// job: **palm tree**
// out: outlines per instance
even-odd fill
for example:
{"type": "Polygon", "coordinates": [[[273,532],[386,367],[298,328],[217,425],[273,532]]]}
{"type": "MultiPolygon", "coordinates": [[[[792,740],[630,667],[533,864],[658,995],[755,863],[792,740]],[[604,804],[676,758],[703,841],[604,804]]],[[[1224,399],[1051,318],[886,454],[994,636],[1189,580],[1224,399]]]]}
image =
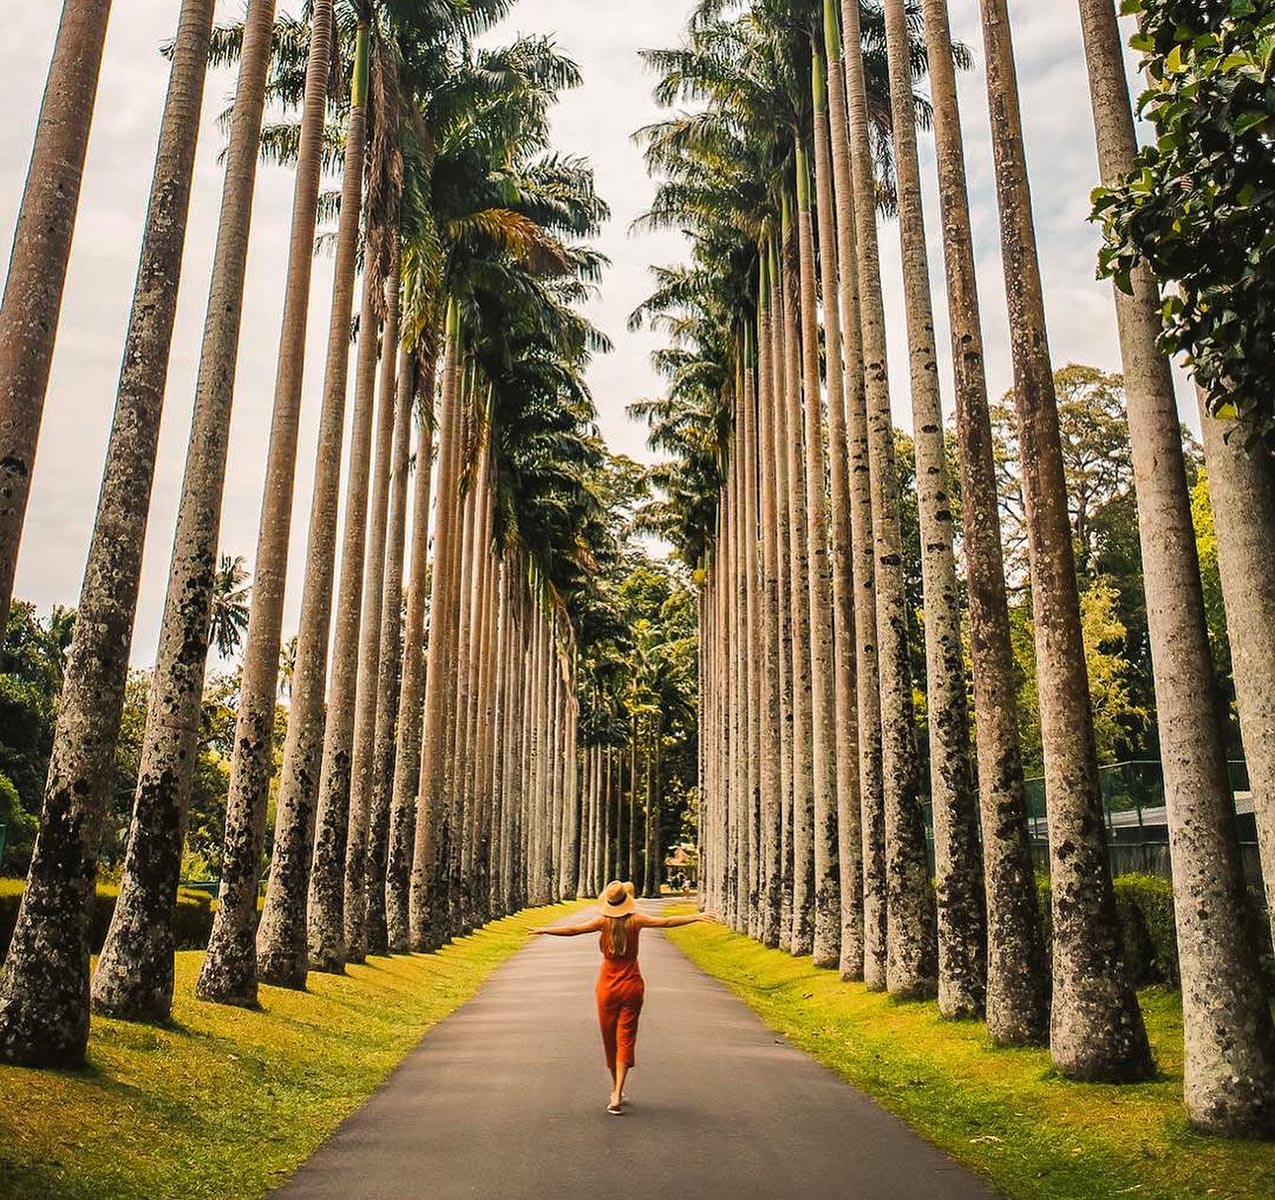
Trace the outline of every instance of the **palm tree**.
{"type": "MultiPolygon", "coordinates": [[[[378,725],[383,725],[381,706],[392,707],[392,689],[398,675],[399,624],[401,620],[402,551],[405,531],[407,443],[411,433],[411,392],[400,392],[396,370],[398,366],[401,280],[399,240],[394,238],[390,247],[390,264],[386,275],[385,322],[381,343],[382,369],[367,554],[357,672],[357,704],[354,721],[351,766],[351,793],[343,885],[344,945],[348,961],[363,962],[367,952],[366,905],[367,830],[373,796],[378,779],[388,783],[392,766],[385,761],[384,750],[392,746],[393,715],[378,737],[378,725]],[[391,479],[398,483],[391,530],[391,479]],[[379,680],[383,660],[387,678],[384,688],[379,680]],[[383,603],[388,582],[393,604],[383,603]],[[395,459],[396,440],[402,465],[395,459]]],[[[414,385],[414,376],[409,373],[409,387],[414,385]]]]}
{"type": "Polygon", "coordinates": [[[1047,1038],[1049,1006],[1046,956],[1040,929],[1037,895],[1028,826],[1016,708],[1016,688],[1007,601],[992,434],[983,357],[983,343],[953,51],[946,0],[925,0],[924,13],[929,58],[957,401],[957,436],[960,450],[962,530],[966,566],[987,902],[986,1020],[990,1036],[997,1045],[1038,1045],[1047,1038]]]}
{"type": "Polygon", "coordinates": [[[250,592],[248,571],[243,557],[222,554],[214,578],[210,617],[209,642],[222,659],[234,658],[242,642],[250,619],[250,592]]]}
{"type": "MultiPolygon", "coordinates": [[[[256,936],[256,972],[268,983],[302,989],[308,969],[306,941],[307,897],[324,740],[324,707],[347,382],[349,363],[349,335],[357,262],[357,245],[363,206],[373,16],[368,6],[359,6],[344,151],[344,169],[328,343],[299,632],[297,660],[276,812],[274,848],[265,902],[256,936]]],[[[370,400],[375,384],[365,384],[356,401],[356,431],[352,436],[352,460],[361,470],[370,429],[370,400]]],[[[376,287],[365,278],[364,316],[373,318],[361,328],[364,348],[375,340],[372,300],[376,287]]],[[[219,986],[235,995],[251,996],[256,986],[246,973],[239,979],[224,978],[219,986]]],[[[209,966],[217,944],[215,934],[200,985],[206,999],[213,985],[209,966]]],[[[344,836],[344,812],[337,823],[344,836]]],[[[338,858],[343,868],[343,844],[338,858]]]]}
{"type": "Polygon", "coordinates": [[[817,966],[839,967],[841,919],[837,784],[839,779],[836,757],[836,665],[833,638],[832,574],[829,561],[829,527],[824,483],[825,462],[822,406],[812,184],[807,151],[801,137],[796,147],[799,280],[803,361],[805,474],[808,482],[806,535],[809,561],[808,585],[811,620],[811,666],[814,767],[814,959],[817,966]]]}
{"type": "MultiPolygon", "coordinates": [[[[284,309],[255,568],[253,601],[249,617],[228,799],[223,877],[225,884],[216,922],[228,932],[233,927],[233,939],[239,962],[246,963],[251,956],[267,797],[273,765],[273,738],[280,667],[282,627],[313,254],[319,190],[324,151],[324,125],[334,48],[332,0],[316,0],[311,10],[295,180],[284,309]]],[[[286,684],[290,700],[296,678],[297,638],[291,639],[286,684]]],[[[254,994],[249,986],[243,993],[249,1001],[254,994]]]]}
{"type": "Polygon", "coordinates": [[[109,0],[65,0],[17,224],[0,315],[0,376],[5,382],[0,395],[0,569],[0,631],[6,627],[37,444],[52,361],[111,4],[109,0]]]}
{"type": "MultiPolygon", "coordinates": [[[[122,710],[182,258],[213,13],[213,0],[187,0],[180,15],[136,288],[96,521],[59,702],[44,806],[25,899],[3,973],[0,1042],[5,1060],[33,1064],[80,1063],[87,1045],[88,909],[96,879],[98,839],[107,803],[122,710]]],[[[99,975],[99,993],[108,995],[105,981],[122,973],[118,956],[99,975]]]]}
{"type": "Polygon", "coordinates": [[[843,980],[863,979],[871,990],[886,989],[886,950],[885,846],[880,685],[876,625],[875,559],[866,412],[863,333],[860,319],[858,245],[855,221],[853,174],[851,168],[845,66],[839,12],[833,0],[824,0],[823,28],[827,59],[829,125],[836,220],[837,265],[840,284],[838,304],[845,369],[844,397],[850,498],[850,559],[853,588],[854,657],[857,669],[858,749],[862,898],[862,953],[843,939],[841,973],[843,980]]]}
{"type": "MultiPolygon", "coordinates": [[[[1136,491],[1176,903],[1175,912],[1182,977],[1185,1044],[1184,1097],[1192,1123],[1210,1132],[1231,1134],[1275,1132],[1275,1031],[1255,949],[1245,926],[1246,892],[1233,816],[1234,809],[1213,672],[1177,406],[1170,365],[1155,345],[1161,328],[1161,297],[1150,271],[1143,266],[1131,278],[1132,294],[1115,291],[1136,491]]],[[[1109,0],[1081,0],[1080,7],[1103,184],[1109,187],[1133,170],[1137,149],[1116,12],[1109,0]]]]}
{"type": "MultiPolygon", "coordinates": [[[[168,1015],[172,993],[172,904],[179,876],[186,807],[196,755],[207,654],[212,634],[213,602],[219,575],[233,597],[243,583],[235,580],[234,561],[218,564],[217,549],[251,213],[263,117],[275,4],[272,0],[252,0],[245,17],[239,73],[232,115],[221,211],[193,417],[156,665],[152,678],[122,893],[130,896],[129,963],[138,1010],[158,1019],[168,1015]]],[[[242,606],[242,594],[229,607],[242,606]]]]}
{"type": "Polygon", "coordinates": [[[1275,629],[1275,465],[1268,455],[1249,452],[1244,429],[1210,416],[1201,394],[1200,406],[1210,499],[1217,537],[1220,573],[1243,742],[1253,801],[1268,908],[1275,912],[1275,740],[1264,731],[1275,729],[1275,641],[1270,632],[1275,629]]]}
{"type": "Polygon", "coordinates": [[[368,842],[368,952],[380,950],[380,928],[384,926],[385,949],[401,953],[409,948],[408,894],[421,748],[425,661],[424,646],[428,592],[429,510],[434,460],[433,416],[434,366],[432,359],[423,375],[420,428],[413,493],[412,542],[403,633],[402,672],[398,703],[399,718],[384,833],[378,813],[385,802],[374,795],[368,842]],[[377,904],[382,873],[384,877],[384,906],[377,904]]]}
{"type": "Polygon", "coordinates": [[[887,988],[893,996],[924,997],[936,990],[935,920],[921,808],[902,572],[897,468],[894,456],[876,218],[876,186],[869,135],[869,114],[858,0],[842,0],[849,136],[859,262],[860,301],[866,382],[867,422],[876,560],[876,585],[883,741],[887,892],[887,988]]]}
{"type": "Polygon", "coordinates": [[[969,753],[969,729],[959,595],[955,559],[951,486],[948,474],[922,198],[915,111],[912,102],[912,64],[907,11],[904,0],[886,0],[884,8],[892,94],[895,163],[910,360],[919,520],[921,531],[931,790],[935,841],[938,942],[938,1001],[940,1013],[950,1019],[982,1015],[986,985],[986,927],[978,811],[969,753]]]}
{"type": "Polygon", "coordinates": [[[1054,943],[1051,1051],[1055,1066],[1068,1078],[1125,1081],[1147,1078],[1154,1068],[1138,1002],[1125,978],[1105,836],[1057,411],[1022,134],[1018,88],[1006,0],[980,0],[987,67],[987,82],[1015,375],[1015,397],[1023,462],[1050,841],[1054,943]]]}
{"type": "MultiPolygon", "coordinates": [[[[824,251],[819,257],[821,296],[825,323],[831,527],[831,573],[834,658],[835,745],[840,913],[839,968],[844,976],[861,977],[864,947],[862,829],[859,769],[859,723],[856,703],[855,616],[852,501],[846,411],[846,373],[852,375],[851,387],[857,387],[862,374],[862,344],[854,345],[844,363],[838,274],[840,241],[836,210],[836,172],[849,170],[843,131],[837,169],[832,162],[837,150],[830,142],[827,74],[817,32],[812,35],[812,86],[817,222],[824,251]]],[[[837,48],[834,70],[841,75],[838,17],[829,0],[824,0],[822,16],[834,22],[837,48]]],[[[835,82],[844,90],[844,76],[835,82]]]]}

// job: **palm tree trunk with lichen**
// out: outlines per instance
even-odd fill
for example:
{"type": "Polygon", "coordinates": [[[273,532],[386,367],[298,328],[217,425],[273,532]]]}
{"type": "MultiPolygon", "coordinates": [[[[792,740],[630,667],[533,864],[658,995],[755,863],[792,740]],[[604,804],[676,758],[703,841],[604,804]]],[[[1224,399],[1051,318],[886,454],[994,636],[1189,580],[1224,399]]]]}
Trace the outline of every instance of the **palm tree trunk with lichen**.
{"type": "Polygon", "coordinates": [[[1053,921],[1053,990],[1050,1046],[1055,1067],[1068,1078],[1117,1082],[1147,1079],[1154,1069],[1138,1001],[1126,979],[1107,850],[1064,469],[1023,140],[1017,77],[1006,0],[980,0],[987,67],[987,86],[1009,312],[1030,561],[1050,845],[1053,921]]]}
{"type": "Polygon", "coordinates": [[[438,923],[442,918],[441,897],[434,895],[435,871],[439,861],[438,826],[445,795],[446,705],[451,683],[447,673],[452,608],[456,600],[452,574],[453,546],[457,538],[457,517],[460,458],[460,313],[455,301],[449,301],[446,323],[446,339],[439,421],[439,455],[434,565],[431,582],[430,627],[425,676],[422,743],[408,901],[409,947],[420,952],[436,945],[438,923]]]}
{"type": "MultiPolygon", "coordinates": [[[[307,904],[325,733],[324,711],[349,356],[349,334],[357,265],[357,246],[362,207],[367,118],[369,26],[361,22],[358,34],[345,147],[345,166],[328,347],[312,497],[296,661],[277,802],[274,843],[269,882],[257,934],[257,970],[261,979],[277,986],[303,988],[308,971],[307,904]]],[[[375,388],[368,386],[365,366],[356,373],[362,402],[375,388]]],[[[363,318],[374,320],[372,303],[362,304],[363,318]]],[[[371,405],[357,404],[357,416],[362,417],[371,405]]],[[[362,451],[362,441],[353,441],[355,454],[362,451]]],[[[343,820],[338,838],[345,838],[343,820]]]]}
{"type": "MultiPolygon", "coordinates": [[[[1132,295],[1116,290],[1116,310],[1122,352],[1168,822],[1182,988],[1185,1051],[1184,1094],[1190,1122],[1207,1132],[1231,1135],[1275,1133],[1275,1030],[1256,952],[1246,928],[1246,894],[1212,662],[1171,364],[1156,345],[1161,328],[1161,297],[1153,276],[1144,266],[1131,277],[1132,295]]],[[[1109,187],[1133,171],[1138,151],[1116,12],[1110,0],[1081,0],[1080,4],[1102,180],[1109,187]]]]}
{"type": "MultiPolygon", "coordinates": [[[[121,721],[181,269],[214,6],[210,0],[187,0],[182,6],[114,415],[90,549],[57,712],[40,829],[12,947],[0,981],[0,1058],[28,1065],[83,1061],[88,1031],[89,907],[96,879],[97,857],[121,721]]],[[[97,973],[104,1002],[128,1019],[166,1016],[171,1004],[171,927],[172,889],[164,890],[165,872],[144,872],[152,886],[139,888],[137,835],[130,839],[132,874],[125,907],[112,922],[111,956],[97,973]]]]}
{"type": "Polygon", "coordinates": [[[42,105],[16,229],[0,315],[0,464],[0,631],[6,629],[42,417],[51,369],[111,6],[110,0],[65,0],[42,105]]]}
{"type": "Polygon", "coordinates": [[[887,991],[900,998],[932,996],[938,988],[934,905],[921,803],[903,577],[898,481],[890,403],[885,324],[875,206],[876,192],[868,122],[867,97],[858,1],[843,0],[849,136],[858,247],[860,306],[864,352],[873,524],[876,553],[877,632],[879,649],[885,820],[887,929],[887,991]]]}
{"type": "MultiPolygon", "coordinates": [[[[343,973],[347,953],[345,938],[345,868],[354,792],[358,782],[355,773],[355,724],[359,695],[360,642],[364,619],[363,597],[368,527],[368,497],[376,400],[376,373],[380,340],[377,294],[381,287],[368,261],[365,272],[343,532],[340,575],[337,587],[332,663],[315,812],[315,832],[308,893],[307,943],[311,970],[343,973]]],[[[335,566],[335,510],[329,532],[330,555],[335,566]]],[[[332,603],[331,574],[325,592],[329,609],[332,603]]],[[[377,237],[371,237],[369,255],[376,253],[377,237]]],[[[374,694],[375,681],[364,679],[365,687],[374,694]]],[[[387,368],[394,360],[392,348],[386,355],[387,368]]],[[[395,390],[391,379],[386,383],[391,399],[395,390]]],[[[390,425],[393,416],[387,413],[381,424],[390,425]]]]}
{"type": "MultiPolygon", "coordinates": [[[[386,763],[392,757],[392,770],[377,782],[382,791],[374,793],[368,844],[368,952],[404,953],[410,949],[409,895],[421,750],[426,663],[425,636],[429,566],[431,485],[434,468],[434,366],[428,359],[422,374],[420,429],[413,486],[411,555],[407,578],[407,601],[403,621],[397,727],[383,723],[378,709],[378,737],[386,763]]],[[[406,490],[407,464],[406,435],[398,483],[406,490]]],[[[391,589],[387,588],[387,612],[391,589]]]]}
{"type": "Polygon", "coordinates": [[[381,382],[362,608],[351,770],[351,792],[342,885],[345,953],[348,962],[364,962],[367,952],[367,844],[373,800],[378,784],[384,797],[393,767],[384,752],[392,746],[394,688],[399,674],[398,648],[401,623],[401,587],[406,488],[399,486],[393,500],[399,506],[391,515],[391,490],[399,475],[396,447],[405,473],[407,451],[405,440],[410,434],[410,390],[404,395],[398,381],[400,306],[400,241],[396,230],[391,238],[385,289],[385,321],[381,341],[381,382]],[[392,593],[393,605],[384,604],[387,592],[392,593]],[[382,685],[382,667],[388,677],[382,685]]]}
{"type": "MultiPolygon", "coordinates": [[[[834,688],[838,871],[840,939],[838,965],[844,974],[851,963],[851,974],[863,974],[862,833],[855,650],[855,610],[853,568],[853,536],[848,433],[846,422],[846,384],[838,280],[839,245],[826,72],[817,37],[812,37],[816,206],[821,247],[820,280],[825,327],[828,430],[834,688]]],[[[851,372],[861,374],[861,346],[853,351],[851,372]]],[[[836,72],[843,71],[838,58],[836,72]]]]}
{"type": "Polygon", "coordinates": [[[294,195],[287,284],[249,620],[231,766],[222,868],[222,891],[211,942],[236,963],[235,975],[251,977],[235,986],[245,1004],[255,1002],[253,939],[257,920],[257,895],[263,849],[267,800],[272,771],[281,638],[290,535],[313,255],[333,33],[333,5],[326,1],[313,7],[294,195]]]}
{"type": "Polygon", "coordinates": [[[984,1010],[986,987],[986,923],[978,808],[970,758],[970,737],[959,592],[954,551],[954,523],[941,402],[912,85],[911,39],[904,0],[886,0],[884,8],[892,112],[905,306],[908,333],[918,507],[921,540],[931,796],[935,845],[938,949],[938,1005],[941,1016],[954,1019],[980,1016],[984,1010]]]}
{"type": "Polygon", "coordinates": [[[832,167],[835,196],[837,264],[840,284],[838,299],[845,370],[844,386],[851,525],[850,548],[854,609],[854,651],[858,718],[862,896],[862,951],[859,956],[843,943],[841,973],[843,980],[864,980],[871,991],[886,989],[887,926],[881,711],[876,619],[875,561],[862,328],[860,320],[858,242],[855,220],[853,171],[851,167],[845,69],[837,0],[824,0],[824,35],[828,56],[828,101],[832,167]]]}
{"type": "MultiPolygon", "coordinates": [[[[834,647],[832,573],[829,557],[829,526],[825,486],[826,468],[822,403],[814,232],[809,157],[803,140],[797,143],[797,229],[804,413],[804,461],[807,493],[805,538],[808,546],[808,596],[811,630],[811,699],[813,767],[813,955],[816,966],[831,968],[839,966],[841,921],[840,874],[838,855],[838,797],[836,659],[834,647]]],[[[830,370],[833,377],[839,374],[840,364],[830,370]]]]}
{"type": "Polygon", "coordinates": [[[962,530],[966,568],[987,912],[986,1020],[989,1034],[996,1045],[1037,1045],[1047,1040],[1049,1019],[1048,965],[1041,930],[1027,815],[1017,719],[1016,682],[1005,579],[997,487],[962,132],[947,0],[925,0],[924,11],[934,113],[934,125],[956,390],[956,419],[961,471],[962,530]]]}
{"type": "Polygon", "coordinates": [[[778,946],[782,904],[781,817],[781,771],[783,767],[782,741],[787,734],[782,717],[784,703],[780,659],[779,571],[777,517],[778,503],[774,430],[775,382],[771,328],[771,288],[769,264],[764,245],[760,268],[757,341],[759,374],[758,453],[761,484],[759,512],[761,531],[761,607],[762,657],[760,707],[763,716],[761,734],[761,834],[759,848],[761,863],[760,926],[762,943],[773,948],[778,946]]]}
{"type": "Polygon", "coordinates": [[[786,193],[783,202],[782,247],[779,276],[783,298],[784,396],[787,423],[786,442],[790,538],[789,549],[790,608],[793,628],[794,757],[792,819],[792,879],[793,883],[791,953],[802,956],[813,953],[815,928],[815,702],[811,647],[812,643],[810,542],[806,530],[810,502],[804,450],[800,324],[802,316],[798,238],[791,211],[791,199],[786,193]]]}

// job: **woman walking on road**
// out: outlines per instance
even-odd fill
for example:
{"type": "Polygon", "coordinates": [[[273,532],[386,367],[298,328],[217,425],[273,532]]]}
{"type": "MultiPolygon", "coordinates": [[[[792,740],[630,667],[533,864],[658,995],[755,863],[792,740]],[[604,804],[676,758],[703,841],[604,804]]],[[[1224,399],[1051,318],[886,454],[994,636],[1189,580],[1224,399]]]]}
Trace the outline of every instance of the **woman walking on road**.
{"type": "Polygon", "coordinates": [[[632,885],[614,880],[603,890],[599,915],[584,924],[533,929],[531,934],[572,937],[599,931],[603,961],[596,987],[597,1006],[608,1070],[611,1076],[612,1088],[607,1111],[615,1116],[623,1114],[624,1084],[628,1071],[634,1066],[637,1028],[644,997],[644,982],[638,966],[639,933],[642,928],[673,928],[715,919],[707,914],[664,917],[651,916],[637,909],[632,885]]]}

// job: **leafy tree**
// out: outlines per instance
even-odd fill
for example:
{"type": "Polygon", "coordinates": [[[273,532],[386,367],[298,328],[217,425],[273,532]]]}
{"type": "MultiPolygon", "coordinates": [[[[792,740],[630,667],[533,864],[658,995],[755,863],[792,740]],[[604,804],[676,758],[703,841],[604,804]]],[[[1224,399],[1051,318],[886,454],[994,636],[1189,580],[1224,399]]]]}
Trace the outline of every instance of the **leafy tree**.
{"type": "Polygon", "coordinates": [[[1275,179],[1275,10],[1254,0],[1125,0],[1123,10],[1136,16],[1139,31],[1132,44],[1142,55],[1149,86],[1139,102],[1139,113],[1152,127],[1156,138],[1139,152],[1134,170],[1117,186],[1095,192],[1094,215],[1103,224],[1105,242],[1099,269],[1130,293],[1132,270],[1145,262],[1168,291],[1164,300],[1162,346],[1169,353],[1185,353],[1214,415],[1238,415],[1251,436],[1275,444],[1275,179]]]}

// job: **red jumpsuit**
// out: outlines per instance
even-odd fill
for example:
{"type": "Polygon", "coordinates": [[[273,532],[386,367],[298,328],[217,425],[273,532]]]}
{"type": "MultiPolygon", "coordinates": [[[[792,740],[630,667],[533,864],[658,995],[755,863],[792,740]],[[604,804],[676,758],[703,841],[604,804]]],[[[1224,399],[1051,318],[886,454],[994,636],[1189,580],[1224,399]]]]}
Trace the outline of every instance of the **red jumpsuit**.
{"type": "Polygon", "coordinates": [[[638,1022],[644,998],[644,982],[638,966],[637,956],[639,929],[635,923],[631,929],[631,954],[622,957],[613,956],[603,949],[604,958],[596,987],[596,996],[599,1019],[608,1069],[614,1070],[618,1061],[629,1067],[635,1066],[635,1048],[638,1022]]]}

